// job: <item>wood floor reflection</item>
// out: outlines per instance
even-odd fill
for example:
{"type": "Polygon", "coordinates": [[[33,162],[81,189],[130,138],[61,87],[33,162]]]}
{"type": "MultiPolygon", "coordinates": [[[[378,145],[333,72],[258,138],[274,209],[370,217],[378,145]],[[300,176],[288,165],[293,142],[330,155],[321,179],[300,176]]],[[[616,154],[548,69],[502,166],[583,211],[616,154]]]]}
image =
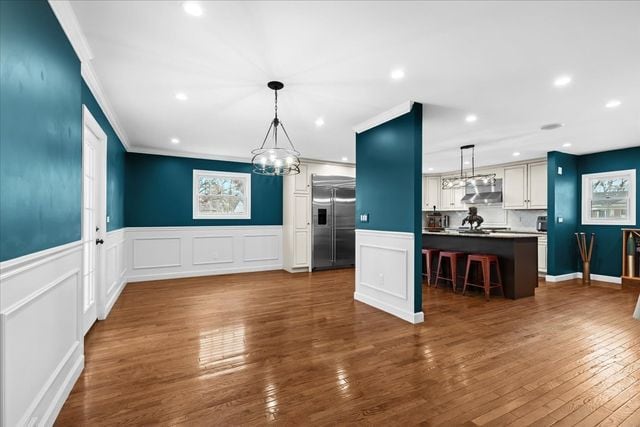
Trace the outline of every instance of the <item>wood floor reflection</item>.
{"type": "Polygon", "coordinates": [[[513,301],[495,298],[486,303],[482,297],[453,295],[449,290],[424,288],[425,323],[415,326],[353,300],[354,273],[353,269],[293,275],[282,271],[128,284],[107,321],[98,322],[85,338],[86,367],[57,419],[57,425],[220,425],[280,423],[294,425],[360,423],[382,425],[418,424],[431,425],[617,425],[640,426],[640,323],[630,318],[638,296],[635,292],[583,286],[578,282],[539,285],[536,297],[513,301]]]}

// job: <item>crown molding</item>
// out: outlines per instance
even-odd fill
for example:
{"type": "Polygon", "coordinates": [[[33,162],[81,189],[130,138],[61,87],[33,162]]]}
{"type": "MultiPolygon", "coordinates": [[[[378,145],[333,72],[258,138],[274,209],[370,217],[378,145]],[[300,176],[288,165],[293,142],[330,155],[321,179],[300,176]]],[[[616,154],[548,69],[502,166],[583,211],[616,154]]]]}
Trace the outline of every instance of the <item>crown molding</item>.
{"type": "Polygon", "coordinates": [[[401,104],[390,109],[367,120],[355,126],[353,129],[356,133],[361,133],[400,116],[410,112],[412,107],[414,103],[413,101],[406,101],[401,104]]]}
{"type": "Polygon", "coordinates": [[[49,0],[49,4],[81,62],[81,74],[82,76],[111,125],[115,132],[126,149],[129,150],[130,146],[127,137],[120,124],[115,113],[104,92],[93,67],[91,61],[94,57],[93,53],[74,12],[70,1],[66,0],[49,0]]]}
{"type": "Polygon", "coordinates": [[[199,159],[247,163],[251,163],[251,157],[215,155],[192,152],[181,150],[160,149],[145,147],[130,146],[127,151],[131,153],[147,154],[154,155],[190,158],[195,159],[199,159]]]}

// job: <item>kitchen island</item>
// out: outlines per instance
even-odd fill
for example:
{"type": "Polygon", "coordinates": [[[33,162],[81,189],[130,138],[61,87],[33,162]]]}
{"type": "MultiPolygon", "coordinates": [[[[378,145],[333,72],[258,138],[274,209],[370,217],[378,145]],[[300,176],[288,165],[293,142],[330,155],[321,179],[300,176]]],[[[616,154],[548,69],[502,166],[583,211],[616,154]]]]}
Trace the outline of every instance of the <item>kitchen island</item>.
{"type": "MultiPolygon", "coordinates": [[[[506,298],[516,299],[525,297],[534,296],[538,278],[537,247],[537,236],[515,233],[501,233],[481,234],[463,233],[448,231],[439,232],[423,231],[422,247],[447,251],[456,251],[468,254],[489,254],[498,256],[504,291],[506,298]]],[[[458,272],[464,275],[466,268],[466,256],[459,260],[458,272]]],[[[499,289],[493,289],[492,294],[499,295],[499,289]]],[[[436,268],[438,263],[434,260],[436,268]]]]}

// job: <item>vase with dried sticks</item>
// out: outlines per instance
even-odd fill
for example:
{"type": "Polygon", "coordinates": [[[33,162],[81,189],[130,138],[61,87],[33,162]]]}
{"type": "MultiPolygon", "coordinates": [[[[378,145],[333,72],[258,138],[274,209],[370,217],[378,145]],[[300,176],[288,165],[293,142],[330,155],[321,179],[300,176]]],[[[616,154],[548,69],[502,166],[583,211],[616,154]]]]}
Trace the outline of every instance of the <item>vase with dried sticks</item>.
{"type": "Polygon", "coordinates": [[[590,275],[590,263],[592,255],[595,239],[595,233],[591,233],[591,237],[589,245],[587,247],[586,233],[582,232],[580,233],[575,233],[576,238],[580,254],[583,264],[583,269],[582,280],[583,284],[588,284],[589,286],[591,282],[590,275]]]}

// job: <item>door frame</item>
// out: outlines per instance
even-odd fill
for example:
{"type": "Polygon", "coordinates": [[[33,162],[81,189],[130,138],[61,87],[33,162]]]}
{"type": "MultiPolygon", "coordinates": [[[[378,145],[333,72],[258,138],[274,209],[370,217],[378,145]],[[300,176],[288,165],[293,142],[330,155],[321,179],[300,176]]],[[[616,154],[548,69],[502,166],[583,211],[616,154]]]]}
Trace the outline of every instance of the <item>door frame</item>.
{"type": "MultiPolygon", "coordinates": [[[[106,227],[107,181],[107,136],[87,107],[83,103],[82,110],[82,120],[83,124],[82,133],[82,149],[84,149],[84,133],[85,127],[89,128],[97,137],[98,141],[98,146],[96,151],[98,158],[96,162],[97,166],[98,196],[98,225],[100,229],[96,236],[106,241],[107,233],[106,227]]],[[[106,317],[106,300],[107,296],[106,287],[106,255],[105,244],[97,245],[95,263],[96,274],[95,291],[95,299],[97,319],[102,320],[106,317]]],[[[84,308],[82,305],[82,311],[81,316],[84,317],[84,308]]],[[[84,196],[82,209],[84,209],[84,196]]],[[[84,212],[81,216],[83,219],[84,212]]]]}

